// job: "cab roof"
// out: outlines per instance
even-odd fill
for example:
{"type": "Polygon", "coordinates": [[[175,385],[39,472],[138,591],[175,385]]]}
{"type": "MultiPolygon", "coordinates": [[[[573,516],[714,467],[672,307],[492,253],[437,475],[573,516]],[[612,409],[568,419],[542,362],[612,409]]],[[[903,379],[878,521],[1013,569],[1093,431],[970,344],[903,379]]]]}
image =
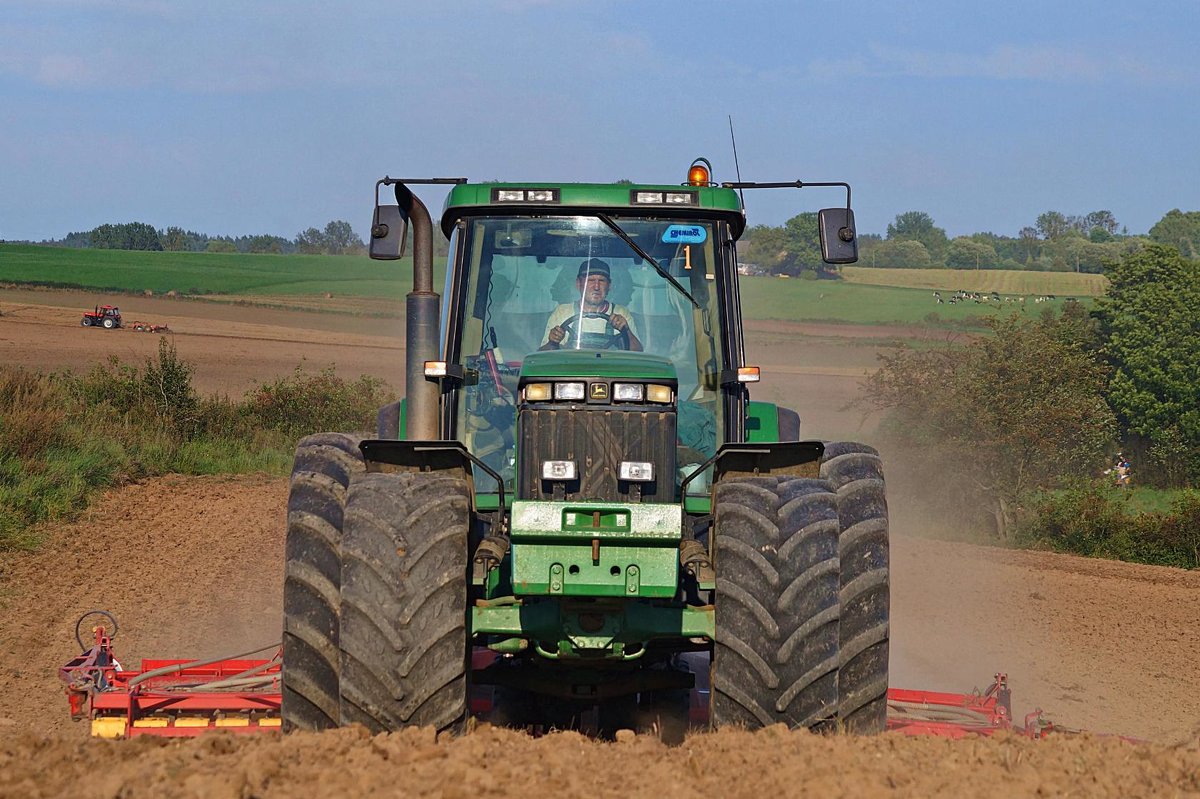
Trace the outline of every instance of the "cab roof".
{"type": "Polygon", "coordinates": [[[447,197],[441,219],[442,230],[449,236],[456,222],[462,217],[488,215],[566,215],[604,211],[616,215],[669,216],[692,219],[721,219],[730,223],[734,237],[739,237],[745,228],[745,215],[736,190],[715,186],[705,186],[656,184],[536,183],[494,182],[455,185],[447,197]]]}

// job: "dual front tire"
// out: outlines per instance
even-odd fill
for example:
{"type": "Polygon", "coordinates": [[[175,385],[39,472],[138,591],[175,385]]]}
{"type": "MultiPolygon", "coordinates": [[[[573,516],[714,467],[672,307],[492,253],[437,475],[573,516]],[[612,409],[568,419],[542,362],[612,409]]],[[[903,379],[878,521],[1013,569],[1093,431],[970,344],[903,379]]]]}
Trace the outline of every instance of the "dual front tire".
{"type": "Polygon", "coordinates": [[[363,461],[356,436],[340,433],[323,433],[302,438],[297,447],[289,491],[285,553],[283,652],[282,718],[284,729],[322,730],[338,726],[340,718],[339,704],[341,588],[341,553],[347,496],[351,478],[363,472],[363,461]]]}
{"type": "Polygon", "coordinates": [[[467,720],[467,596],[466,571],[470,504],[467,481],[457,473],[368,473],[353,481],[348,499],[342,558],[342,582],[340,724],[358,723],[375,733],[413,726],[431,726],[440,731],[461,732],[467,720]]]}
{"type": "Polygon", "coordinates": [[[887,511],[881,462],[876,451],[860,444],[827,443],[819,478],[752,476],[727,479],[718,483],[715,496],[716,636],[712,668],[712,719],[715,725],[763,726],[778,723],[821,730],[838,729],[867,735],[885,729],[889,627],[887,511]]]}
{"type": "Polygon", "coordinates": [[[462,476],[437,473],[366,473],[355,435],[326,433],[305,438],[298,444],[289,497],[284,602],[282,718],[285,729],[320,730],[359,722],[375,733],[407,726],[434,726],[441,730],[460,730],[467,720],[466,557],[469,510],[467,482],[462,476]]]}

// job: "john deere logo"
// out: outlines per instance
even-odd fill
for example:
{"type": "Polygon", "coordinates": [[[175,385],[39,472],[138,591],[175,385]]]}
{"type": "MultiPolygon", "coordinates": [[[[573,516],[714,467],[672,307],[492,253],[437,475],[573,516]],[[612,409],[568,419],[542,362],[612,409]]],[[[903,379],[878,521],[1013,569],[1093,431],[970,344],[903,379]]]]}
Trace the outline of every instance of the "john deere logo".
{"type": "Polygon", "coordinates": [[[595,400],[603,400],[608,398],[608,386],[604,383],[590,383],[590,399],[595,400]]]}

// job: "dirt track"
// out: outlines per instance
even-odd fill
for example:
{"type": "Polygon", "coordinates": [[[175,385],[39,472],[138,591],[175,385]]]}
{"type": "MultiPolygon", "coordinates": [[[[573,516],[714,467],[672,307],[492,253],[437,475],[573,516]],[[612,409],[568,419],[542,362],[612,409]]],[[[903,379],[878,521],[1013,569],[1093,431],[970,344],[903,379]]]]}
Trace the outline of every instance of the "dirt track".
{"type": "MultiPolygon", "coordinates": [[[[1200,794],[1200,573],[933,542],[897,533],[893,545],[893,684],[962,692],[986,684],[995,670],[1009,672],[1017,714],[1039,705],[1058,724],[1149,739],[1156,744],[1135,746],[1111,739],[929,741],[887,735],[875,740],[827,739],[775,730],[700,736],[671,751],[644,737],[625,744],[602,744],[563,734],[536,740],[496,730],[437,745],[422,731],[370,740],[352,732],[251,741],[217,739],[164,746],[145,741],[115,745],[85,740],[86,730],[69,722],[55,668],[75,653],[69,625],[92,606],[112,610],[123,623],[119,646],[127,662],[145,656],[205,656],[246,649],[278,638],[285,481],[277,478],[164,478],[113,490],[80,522],[46,530],[51,543],[37,555],[3,556],[0,575],[0,796],[58,796],[85,788],[87,796],[334,794],[356,791],[426,795],[508,794],[547,789],[578,795],[627,795],[649,784],[658,795],[789,795],[802,787],[846,796],[880,793],[907,795],[1025,793],[1105,795],[1200,794]]],[[[379,354],[356,356],[357,347],[334,348],[322,338],[394,349],[402,362],[394,337],[369,330],[378,320],[223,308],[243,315],[226,320],[223,334],[176,335],[181,355],[194,362],[207,390],[244,391],[227,335],[256,358],[245,380],[286,373],[312,352],[381,370],[379,354]]],[[[874,350],[828,330],[779,327],[752,331],[749,350],[768,375],[761,398],[806,397],[800,410],[813,435],[854,435],[861,421],[838,410],[854,394],[855,372],[870,365],[874,350]]],[[[56,369],[79,357],[78,369],[103,358],[103,351],[82,350],[81,339],[153,349],[155,336],[78,329],[73,296],[62,302],[61,320],[31,339],[17,333],[8,295],[0,297],[0,357],[56,369]]],[[[192,324],[182,315],[167,321],[182,331],[192,324]]]]}

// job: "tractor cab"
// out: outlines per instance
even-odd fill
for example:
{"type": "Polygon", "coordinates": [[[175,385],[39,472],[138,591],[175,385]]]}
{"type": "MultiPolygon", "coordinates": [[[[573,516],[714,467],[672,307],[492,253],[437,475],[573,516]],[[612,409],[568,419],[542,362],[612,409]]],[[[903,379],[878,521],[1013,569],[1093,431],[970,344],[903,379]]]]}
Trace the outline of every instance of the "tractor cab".
{"type": "MultiPolygon", "coordinates": [[[[716,218],[698,221],[668,213],[634,214],[566,213],[536,217],[511,213],[450,219],[455,261],[447,284],[443,352],[446,362],[461,367],[464,381],[449,385],[446,433],[459,440],[503,478],[507,494],[522,497],[559,493],[563,496],[613,500],[630,492],[615,489],[621,463],[641,463],[641,500],[675,502],[681,467],[697,468],[715,453],[724,436],[721,375],[738,343],[723,331],[739,330],[738,320],[723,318],[719,297],[728,278],[719,243],[730,239],[729,222],[716,218]],[[571,479],[542,481],[554,469],[566,469],[571,479]],[[612,441],[626,442],[619,453],[612,441]],[[518,449],[528,458],[518,464],[518,449]]],[[[495,490],[492,477],[476,474],[477,491],[495,490]]],[[[613,194],[612,187],[589,187],[593,194],[613,194]]]]}
{"type": "MultiPolygon", "coordinates": [[[[698,497],[707,496],[716,451],[724,443],[746,441],[748,415],[769,415],[774,441],[779,427],[777,408],[749,407],[745,384],[759,379],[758,370],[744,363],[735,245],[746,224],[737,188],[757,184],[714,184],[706,160],[696,159],[683,185],[468,183],[450,178],[431,182],[453,183],[439,224],[451,245],[439,328],[437,360],[420,376],[437,384],[437,438],[458,440],[479,461],[473,466],[475,490],[485,505],[501,492],[508,497],[624,499],[635,493],[642,501],[679,502],[681,488],[698,497]],[[638,464],[639,480],[620,481],[621,464],[638,464]],[[556,469],[575,476],[567,480],[549,479],[556,469]]],[[[407,221],[394,206],[377,206],[371,247],[373,258],[398,258],[407,221]]],[[[821,211],[822,227],[854,232],[849,208],[821,211]]],[[[847,260],[834,244],[830,260],[847,260]]]]}

